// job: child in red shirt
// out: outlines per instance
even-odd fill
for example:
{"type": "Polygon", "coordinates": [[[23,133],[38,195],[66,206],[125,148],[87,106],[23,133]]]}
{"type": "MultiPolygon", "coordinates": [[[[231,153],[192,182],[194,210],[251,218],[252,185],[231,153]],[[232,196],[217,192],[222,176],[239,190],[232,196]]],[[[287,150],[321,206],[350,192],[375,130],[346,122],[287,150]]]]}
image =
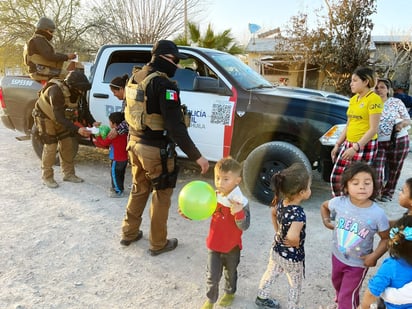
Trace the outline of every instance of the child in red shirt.
{"type": "MultiPolygon", "coordinates": [[[[125,173],[128,162],[128,156],[126,148],[127,144],[127,134],[120,134],[112,139],[108,138],[108,137],[104,139],[100,136],[96,136],[94,142],[97,147],[105,148],[109,147],[109,157],[111,161],[111,184],[112,186],[108,196],[113,197],[124,197],[124,183],[125,173]]],[[[124,114],[120,112],[114,112],[109,115],[110,128],[117,128],[124,120],[124,114]]]]}
{"type": "Polygon", "coordinates": [[[223,307],[230,306],[233,301],[237,286],[237,269],[240,259],[240,251],[242,248],[242,242],[241,237],[244,230],[248,229],[250,222],[250,212],[247,198],[245,198],[240,190],[239,185],[241,181],[241,165],[235,160],[230,157],[226,157],[217,162],[214,169],[214,180],[216,188],[218,205],[211,219],[209,234],[206,241],[208,249],[207,280],[207,296],[208,300],[203,305],[202,309],[212,308],[217,300],[219,291],[219,282],[224,271],[226,280],[225,287],[225,292],[223,296],[219,301],[218,305],[223,307]]]}

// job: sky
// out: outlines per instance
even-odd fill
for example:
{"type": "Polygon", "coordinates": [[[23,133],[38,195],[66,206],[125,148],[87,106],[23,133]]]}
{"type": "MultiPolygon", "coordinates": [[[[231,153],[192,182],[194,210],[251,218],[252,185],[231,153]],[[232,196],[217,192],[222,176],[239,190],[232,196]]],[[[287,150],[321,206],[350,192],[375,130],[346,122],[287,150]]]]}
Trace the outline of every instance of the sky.
{"type": "MultiPolygon", "coordinates": [[[[205,9],[206,17],[201,17],[200,25],[200,29],[203,34],[209,23],[212,25],[212,29],[216,32],[220,32],[227,29],[231,29],[231,33],[240,43],[246,44],[252,36],[247,28],[249,23],[260,25],[261,30],[256,34],[279,27],[283,28],[292,16],[296,15],[300,12],[309,14],[309,23],[316,25],[316,17],[313,10],[324,6],[324,0],[252,0],[248,1],[242,0],[208,0],[207,8],[205,9]]],[[[371,35],[384,35],[412,33],[412,0],[377,0],[377,13],[371,16],[375,25],[371,35]]]]}

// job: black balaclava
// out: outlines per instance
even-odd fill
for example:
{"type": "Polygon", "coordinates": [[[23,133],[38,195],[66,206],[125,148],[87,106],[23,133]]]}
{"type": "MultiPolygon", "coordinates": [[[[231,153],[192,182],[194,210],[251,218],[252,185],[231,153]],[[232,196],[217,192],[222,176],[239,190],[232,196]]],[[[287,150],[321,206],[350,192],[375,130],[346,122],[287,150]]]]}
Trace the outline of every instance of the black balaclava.
{"type": "Polygon", "coordinates": [[[177,69],[177,65],[157,55],[154,55],[151,60],[151,64],[152,63],[154,68],[159,71],[162,72],[166,73],[169,78],[170,76],[170,78],[174,76],[177,69]]]}
{"type": "Polygon", "coordinates": [[[78,98],[82,96],[83,94],[83,92],[77,89],[73,88],[69,88],[70,90],[70,102],[73,103],[77,102],[78,98]]]}
{"type": "Polygon", "coordinates": [[[37,34],[41,34],[39,35],[45,36],[48,41],[51,41],[53,37],[53,35],[52,35],[46,31],[41,29],[39,29],[34,32],[37,34]]]}

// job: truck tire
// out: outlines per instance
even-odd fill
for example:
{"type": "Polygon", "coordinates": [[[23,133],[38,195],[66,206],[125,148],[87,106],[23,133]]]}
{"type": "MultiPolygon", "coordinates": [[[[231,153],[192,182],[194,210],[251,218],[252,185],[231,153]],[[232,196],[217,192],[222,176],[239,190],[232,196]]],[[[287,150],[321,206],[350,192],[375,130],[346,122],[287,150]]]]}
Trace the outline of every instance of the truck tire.
{"type": "MultiPolygon", "coordinates": [[[[33,125],[31,132],[31,140],[34,151],[40,160],[41,160],[42,156],[43,146],[44,145],[40,139],[39,134],[39,132],[36,126],[37,125],[33,125]]],[[[77,153],[79,146],[78,141],[76,138],[72,138],[73,140],[73,153],[75,157],[77,153]]],[[[55,164],[59,166],[59,156],[57,152],[56,154],[56,159],[55,164]]]]}
{"type": "Polygon", "coordinates": [[[321,148],[321,151],[320,158],[321,156],[319,170],[321,173],[322,179],[326,182],[330,182],[330,176],[334,166],[334,163],[332,162],[330,154],[333,148],[332,146],[325,146],[321,148]]]}
{"type": "Polygon", "coordinates": [[[326,182],[330,182],[330,178],[334,165],[332,161],[330,160],[324,160],[326,161],[321,161],[321,171],[322,179],[326,182]]]}
{"type": "Polygon", "coordinates": [[[305,154],[298,147],[286,142],[277,142],[277,141],[260,145],[251,152],[243,163],[243,183],[242,187],[246,194],[258,201],[266,205],[270,204],[274,196],[271,187],[271,178],[273,174],[286,168],[295,163],[303,163],[307,168],[310,173],[312,173],[311,165],[305,154]]]}

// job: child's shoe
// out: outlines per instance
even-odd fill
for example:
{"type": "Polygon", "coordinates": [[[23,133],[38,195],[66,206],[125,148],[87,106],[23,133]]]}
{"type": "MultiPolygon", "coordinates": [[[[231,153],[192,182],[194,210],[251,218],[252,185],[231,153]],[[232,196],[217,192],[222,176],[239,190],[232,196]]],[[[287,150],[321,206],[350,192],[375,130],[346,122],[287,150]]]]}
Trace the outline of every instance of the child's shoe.
{"type": "Polygon", "coordinates": [[[264,299],[259,297],[257,297],[255,301],[255,303],[258,307],[263,308],[272,308],[279,309],[280,307],[280,305],[278,301],[274,299],[270,299],[268,298],[264,299]]]}
{"type": "Polygon", "coordinates": [[[225,293],[220,300],[219,299],[218,305],[222,307],[226,307],[230,306],[233,302],[235,295],[236,294],[231,294],[225,293]]]}
{"type": "Polygon", "coordinates": [[[211,303],[208,299],[203,305],[201,308],[202,309],[213,309],[214,305],[214,303],[211,303]]]}
{"type": "Polygon", "coordinates": [[[120,198],[124,197],[124,193],[123,191],[117,192],[113,189],[109,191],[109,197],[112,198],[120,198]]]}

